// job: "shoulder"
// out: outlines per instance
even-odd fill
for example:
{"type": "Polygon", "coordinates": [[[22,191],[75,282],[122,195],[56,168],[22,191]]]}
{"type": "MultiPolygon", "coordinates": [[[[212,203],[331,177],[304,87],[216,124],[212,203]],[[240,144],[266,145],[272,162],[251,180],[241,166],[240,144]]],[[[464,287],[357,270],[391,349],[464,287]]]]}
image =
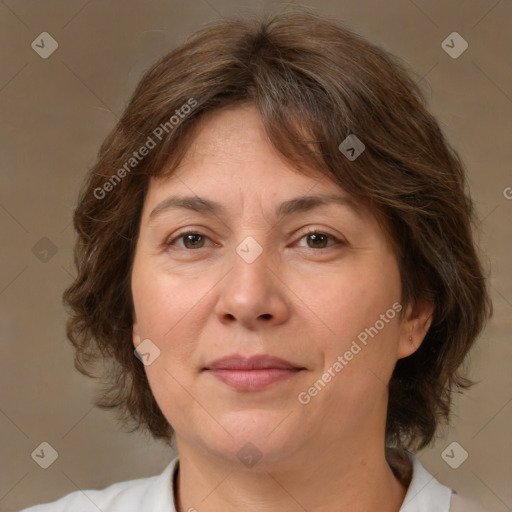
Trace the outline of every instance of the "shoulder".
{"type": "Polygon", "coordinates": [[[53,502],[36,505],[22,510],[19,512],[77,512],[99,512],[137,512],[151,506],[153,511],[173,512],[171,474],[178,460],[176,457],[160,475],[115,483],[101,490],[80,490],[72,492],[53,502]],[[159,507],[163,504],[164,508],[159,507]]]}
{"type": "Polygon", "coordinates": [[[20,512],[66,512],[74,510],[79,510],[85,512],[102,510],[104,512],[112,512],[120,510],[124,507],[127,512],[135,509],[136,504],[140,503],[141,497],[146,493],[148,489],[157,477],[150,477],[141,479],[119,482],[100,490],[91,489],[74,491],[53,502],[33,506],[23,510],[20,512]]]}
{"type": "Polygon", "coordinates": [[[410,452],[406,452],[409,458],[412,468],[412,475],[400,512],[422,512],[434,510],[437,512],[450,512],[450,503],[453,491],[436,480],[423,466],[417,457],[410,452]]]}
{"type": "Polygon", "coordinates": [[[411,453],[407,452],[409,458],[412,466],[412,477],[402,506],[399,512],[425,512],[434,510],[437,512],[487,512],[480,505],[458,494],[450,488],[442,484],[432,475],[425,469],[417,457],[411,453]]]}
{"type": "Polygon", "coordinates": [[[451,504],[450,508],[450,512],[488,512],[481,505],[462,496],[454,492],[452,496],[451,504]]]}

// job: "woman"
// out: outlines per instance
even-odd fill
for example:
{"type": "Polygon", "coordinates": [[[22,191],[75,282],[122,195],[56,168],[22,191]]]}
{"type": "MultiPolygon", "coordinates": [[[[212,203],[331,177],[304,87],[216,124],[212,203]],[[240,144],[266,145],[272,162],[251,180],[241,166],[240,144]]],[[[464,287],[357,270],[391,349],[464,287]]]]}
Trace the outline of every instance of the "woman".
{"type": "Polygon", "coordinates": [[[77,278],[64,295],[72,314],[67,333],[76,350],[76,368],[92,377],[95,363],[105,361],[111,386],[98,402],[99,407],[117,408],[124,423],[148,430],[156,440],[175,441],[178,455],[160,476],[115,484],[103,490],[74,492],[53,503],[25,509],[32,512],[85,510],[120,511],[331,511],[335,510],[397,512],[472,510],[472,506],[428,474],[412,452],[430,443],[439,424],[449,418],[452,392],[471,385],[458,369],[492,311],[471,231],[473,213],[460,160],[444,138],[414,82],[390,55],[348,30],[307,11],[299,10],[263,19],[220,21],[209,25],[160,61],[144,75],[119,123],[105,141],[75,211],[77,278]]]}

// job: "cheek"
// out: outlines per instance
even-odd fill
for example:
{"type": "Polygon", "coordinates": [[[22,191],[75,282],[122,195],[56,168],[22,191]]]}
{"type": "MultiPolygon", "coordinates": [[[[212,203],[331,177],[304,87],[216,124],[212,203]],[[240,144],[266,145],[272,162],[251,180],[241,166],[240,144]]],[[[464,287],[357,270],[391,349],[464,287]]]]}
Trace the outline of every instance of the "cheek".
{"type": "Polygon", "coordinates": [[[367,266],[364,270],[350,272],[330,281],[327,287],[322,307],[318,310],[325,324],[329,327],[328,336],[315,337],[323,354],[323,372],[336,373],[332,399],[344,397],[348,405],[357,407],[362,397],[367,397],[370,401],[377,400],[386,389],[386,384],[390,379],[396,360],[400,330],[400,284],[398,270],[392,259],[388,265],[367,266]]]}
{"type": "Polygon", "coordinates": [[[202,325],[199,317],[200,309],[197,299],[205,295],[198,290],[197,280],[187,279],[187,283],[183,285],[183,278],[155,273],[142,266],[135,267],[132,279],[132,292],[139,330],[140,340],[149,339],[158,347],[159,355],[152,364],[145,366],[145,370],[153,395],[167,419],[171,421],[172,411],[186,411],[190,398],[182,389],[190,389],[193,385],[193,375],[194,356],[200,336],[198,332],[202,325]]]}
{"type": "Polygon", "coordinates": [[[194,278],[172,275],[161,270],[157,267],[152,269],[148,266],[144,269],[135,265],[132,279],[132,290],[135,309],[144,337],[152,337],[167,345],[173,339],[177,339],[176,332],[182,332],[185,325],[190,327],[197,324],[192,318],[199,313],[201,300],[206,293],[204,281],[194,278]]]}
{"type": "Polygon", "coordinates": [[[185,279],[163,272],[140,261],[134,267],[132,278],[132,292],[141,341],[148,338],[157,346],[160,352],[158,357],[149,365],[144,367],[151,390],[163,414],[172,425],[188,424],[193,419],[189,417],[190,403],[190,395],[183,389],[191,389],[193,385],[193,374],[191,366],[198,339],[197,331],[201,324],[197,317],[199,312],[198,306],[199,300],[204,294],[199,289],[198,280],[187,278],[185,284],[185,279]]]}
{"type": "Polygon", "coordinates": [[[398,323],[397,304],[400,299],[400,285],[397,269],[392,267],[376,267],[375,269],[367,268],[360,272],[355,270],[336,276],[332,276],[323,282],[323,293],[317,296],[311,308],[323,322],[328,329],[330,337],[346,341],[354,339],[362,332],[374,326],[376,322],[379,332],[383,333],[392,331],[396,335],[398,323]],[[384,314],[384,321],[380,316],[384,314]]]}

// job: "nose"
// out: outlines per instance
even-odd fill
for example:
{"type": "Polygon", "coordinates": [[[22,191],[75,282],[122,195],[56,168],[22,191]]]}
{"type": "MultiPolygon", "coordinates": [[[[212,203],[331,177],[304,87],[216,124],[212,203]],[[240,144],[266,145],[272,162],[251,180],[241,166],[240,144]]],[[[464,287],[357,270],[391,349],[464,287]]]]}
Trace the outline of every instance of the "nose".
{"type": "Polygon", "coordinates": [[[275,260],[270,257],[270,252],[264,248],[262,252],[252,261],[243,252],[244,247],[242,243],[234,255],[232,268],[219,284],[220,288],[219,296],[215,308],[215,312],[222,323],[228,324],[238,322],[248,329],[255,330],[262,326],[279,325],[287,320],[289,313],[289,290],[280,278],[278,265],[275,260]]]}

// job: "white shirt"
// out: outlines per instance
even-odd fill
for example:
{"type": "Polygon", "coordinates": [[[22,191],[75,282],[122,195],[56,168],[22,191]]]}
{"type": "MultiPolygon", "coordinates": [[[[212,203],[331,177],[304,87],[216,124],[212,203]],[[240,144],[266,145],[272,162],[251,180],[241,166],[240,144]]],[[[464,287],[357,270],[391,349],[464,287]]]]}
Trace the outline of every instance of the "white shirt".
{"type": "MultiPolygon", "coordinates": [[[[156,476],[115,483],[101,490],[95,490],[75,491],[53,502],[34,506],[24,509],[19,512],[96,512],[100,511],[105,512],[176,512],[173,496],[173,486],[174,476],[179,458],[175,457],[161,474],[156,476]]],[[[412,478],[403,503],[399,512],[485,512],[476,505],[461,498],[449,488],[441,484],[429,473],[425,469],[414,455],[409,453],[413,466],[412,478]]]]}

